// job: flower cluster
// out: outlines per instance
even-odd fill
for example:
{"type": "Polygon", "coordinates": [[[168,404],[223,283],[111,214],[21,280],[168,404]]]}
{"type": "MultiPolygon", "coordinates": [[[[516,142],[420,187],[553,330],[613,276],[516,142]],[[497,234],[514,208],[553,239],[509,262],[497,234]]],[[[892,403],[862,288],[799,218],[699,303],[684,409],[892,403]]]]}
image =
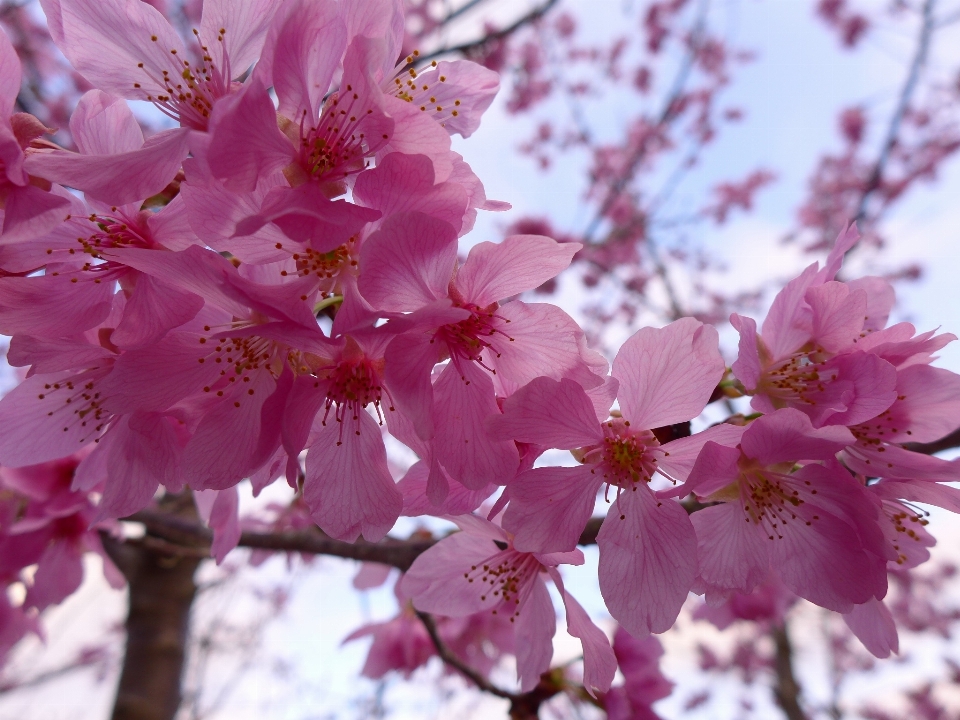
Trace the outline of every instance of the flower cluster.
{"type": "MultiPolygon", "coordinates": [[[[842,614],[868,648],[896,647],[896,630],[885,606],[888,568],[916,566],[932,542],[911,500],[957,509],[960,466],[906,448],[948,434],[960,418],[960,378],[929,363],[953,335],[918,334],[906,322],[886,327],[894,292],[882,279],[835,280],[844,254],[858,237],[845,230],[823,268],[813,264],[783,289],[762,326],[735,314],[741,349],[728,377],[716,329],[692,318],[638,331],[622,345],[610,369],[574,320],[558,307],[515,299],[563,272],[581,246],[533,234],[474,244],[464,259],[457,253],[479,210],[501,211],[449,140],[475,131],[499,84],[495,73],[468,61],[420,63],[416,52],[397,60],[403,39],[402,6],[393,0],[206,0],[200,25],[184,40],[157,9],[138,0],[44,0],[53,38],[91,85],[69,120],[78,152],[52,147],[35,117],[11,114],[20,79],[18,57],[0,34],[0,200],[0,332],[12,336],[7,361],[26,370],[26,379],[0,401],[0,461],[31,503],[4,510],[3,542],[64,524],[63,508],[101,520],[125,517],[147,506],[158,491],[194,490],[203,515],[217,531],[214,552],[220,560],[239,539],[237,484],[249,478],[255,493],[282,477],[299,493],[317,527],[340,541],[381,541],[401,515],[448,517],[461,529],[418,557],[397,587],[405,609],[393,623],[366,630],[387,648],[366,674],[418,667],[430,653],[424,632],[409,633],[413,608],[450,619],[440,634],[467,653],[481,635],[495,636],[497,652],[515,653],[521,690],[530,691],[549,668],[556,623],[548,580],[563,599],[568,631],[583,642],[583,685],[591,695],[609,693],[620,657],[658,655],[620,634],[618,651],[564,586],[559,566],[585,561],[577,546],[602,494],[609,509],[597,536],[600,589],[611,616],[635,639],[670,629],[691,589],[717,605],[772,586],[842,614]],[[755,412],[692,435],[683,431],[720,392],[750,395],[755,412]],[[146,138],[125,100],[148,101],[177,125],[146,138]],[[397,483],[388,463],[385,431],[420,457],[397,483]],[[80,462],[53,491],[31,468],[80,462]],[[570,468],[536,464],[550,448],[573,453],[570,468]],[[500,491],[487,519],[472,513],[500,491]]],[[[662,677],[648,695],[623,688],[607,696],[621,717],[659,697],[662,677]]],[[[24,608],[55,601],[38,573],[24,608]]],[[[63,563],[78,541],[36,541],[63,563]]],[[[90,517],[76,531],[90,544],[90,517]]]]}

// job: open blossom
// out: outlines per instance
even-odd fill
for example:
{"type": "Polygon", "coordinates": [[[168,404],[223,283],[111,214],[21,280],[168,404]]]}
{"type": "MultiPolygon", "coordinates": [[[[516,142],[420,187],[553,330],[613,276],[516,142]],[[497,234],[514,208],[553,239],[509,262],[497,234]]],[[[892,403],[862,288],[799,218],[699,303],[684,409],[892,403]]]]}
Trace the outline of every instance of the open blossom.
{"type": "Polygon", "coordinates": [[[566,611],[568,632],[582,641],[584,654],[584,687],[592,694],[605,691],[609,688],[616,670],[616,661],[606,636],[593,623],[580,605],[564,588],[557,566],[561,564],[583,564],[581,551],[547,554],[521,552],[515,549],[510,535],[492,523],[473,516],[450,517],[463,530],[446,538],[418,557],[401,581],[401,591],[411,598],[416,609],[450,617],[463,617],[484,611],[507,617],[515,629],[518,678],[523,692],[531,691],[538,682],[541,674],[549,669],[556,623],[553,605],[544,579],[548,575],[561,593],[566,611]]]}
{"type": "Polygon", "coordinates": [[[659,720],[660,716],[653,711],[652,704],[671,694],[674,684],[663,675],[660,669],[660,660],[664,651],[657,637],[634,638],[622,628],[618,628],[614,635],[613,649],[624,680],[623,685],[613,686],[603,699],[603,706],[610,720],[659,720]]]}
{"type": "Polygon", "coordinates": [[[605,484],[617,494],[598,536],[600,587],[610,612],[626,629],[638,636],[667,630],[673,624],[696,576],[696,539],[686,511],[672,500],[659,498],[649,485],[657,472],[677,481],[685,480],[704,442],[711,438],[735,442],[742,429],[725,424],[705,433],[661,444],[653,429],[690,420],[701,413],[724,372],[716,330],[688,317],[661,329],[643,328],[624,343],[614,362],[612,375],[619,384],[620,416],[607,420],[610,397],[600,410],[575,381],[537,378],[505,400],[503,416],[490,421],[496,436],[548,447],[574,450],[580,467],[542,467],[523,472],[508,484],[510,503],[504,517],[504,527],[514,533],[516,546],[525,551],[554,552],[572,550],[592,513],[599,489],[605,484]]]}
{"type": "Polygon", "coordinates": [[[387,313],[410,313],[393,321],[400,333],[387,348],[386,378],[393,383],[395,404],[412,420],[419,437],[433,440],[434,457],[454,479],[473,489],[512,478],[520,462],[514,443],[489,437],[484,427],[487,418],[499,413],[496,398],[539,376],[573,378],[589,388],[602,383],[586,357],[582,331],[570,317],[552,305],[503,300],[536,287],[567,267],[579,244],[561,244],[541,236],[511,236],[499,244],[481,243],[472,248],[465,263],[457,269],[456,232],[451,225],[419,213],[396,214],[368,239],[361,253],[359,290],[365,299],[375,308],[387,313]],[[435,364],[448,358],[450,362],[434,383],[430,377],[435,364]]]}
{"type": "Polygon", "coordinates": [[[698,540],[699,575],[694,589],[724,598],[733,592],[749,593],[774,572],[789,590],[817,605],[839,612],[849,612],[855,606],[886,594],[886,561],[892,558],[878,523],[879,503],[834,458],[851,440],[848,429],[834,426],[815,429],[807,416],[794,409],[783,409],[750,423],[736,448],[710,442],[705,444],[683,489],[691,491],[703,500],[720,503],[697,511],[692,517],[698,540]]]}
{"type": "Polygon", "coordinates": [[[151,5],[133,0],[109,0],[93,3],[82,0],[43,0],[42,4],[53,39],[76,69],[96,88],[124,98],[150,102],[185,128],[205,130],[216,102],[232,92],[234,79],[244,75],[258,58],[267,29],[278,4],[267,0],[208,0],[204,2],[200,25],[185,44],[163,14],[151,5]]]}
{"type": "Polygon", "coordinates": [[[841,233],[823,268],[813,263],[778,293],[759,333],[754,320],[734,314],[730,320],[740,334],[740,354],[732,369],[747,393],[753,396],[752,407],[767,414],[777,408],[791,407],[806,413],[817,428],[828,424],[857,426],[885,412],[898,397],[898,373],[909,366],[929,363],[934,352],[956,338],[951,335],[917,334],[909,322],[885,327],[895,297],[889,282],[873,276],[847,282],[834,281],[844,255],[860,237],[853,226],[841,233]]]}

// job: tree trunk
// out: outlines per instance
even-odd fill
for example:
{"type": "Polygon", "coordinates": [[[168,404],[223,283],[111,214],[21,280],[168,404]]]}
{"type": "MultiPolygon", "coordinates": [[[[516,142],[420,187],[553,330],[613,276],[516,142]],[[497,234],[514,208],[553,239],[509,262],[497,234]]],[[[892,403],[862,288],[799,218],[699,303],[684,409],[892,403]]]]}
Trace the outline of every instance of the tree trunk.
{"type": "Polygon", "coordinates": [[[129,592],[129,609],[126,625],[127,640],[123,666],[111,720],[173,720],[181,701],[181,678],[185,658],[191,606],[196,593],[194,574],[202,558],[195,554],[172,554],[142,541],[119,542],[104,536],[104,547],[128,580],[129,592]]]}

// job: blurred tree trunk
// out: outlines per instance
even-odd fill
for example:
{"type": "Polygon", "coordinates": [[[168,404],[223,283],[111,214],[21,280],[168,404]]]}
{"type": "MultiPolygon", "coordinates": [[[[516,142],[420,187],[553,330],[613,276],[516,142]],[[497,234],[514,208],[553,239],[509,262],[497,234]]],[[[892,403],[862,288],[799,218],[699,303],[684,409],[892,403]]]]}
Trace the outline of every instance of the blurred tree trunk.
{"type": "Polygon", "coordinates": [[[201,553],[168,545],[147,536],[141,540],[118,541],[108,537],[103,538],[105,548],[126,578],[129,590],[129,609],[125,625],[127,637],[125,655],[111,720],[173,720],[181,703],[181,682],[188,639],[190,611],[197,589],[193,576],[202,559],[201,553]]]}

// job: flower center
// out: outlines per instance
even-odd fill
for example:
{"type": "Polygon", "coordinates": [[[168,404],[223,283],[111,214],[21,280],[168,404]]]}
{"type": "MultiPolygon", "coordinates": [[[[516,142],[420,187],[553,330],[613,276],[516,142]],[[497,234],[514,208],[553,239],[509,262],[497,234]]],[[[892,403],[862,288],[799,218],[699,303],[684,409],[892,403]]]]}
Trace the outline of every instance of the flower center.
{"type": "Polygon", "coordinates": [[[600,471],[608,484],[626,488],[631,487],[640,482],[650,483],[653,474],[658,470],[658,457],[664,454],[659,442],[651,430],[631,430],[629,422],[621,418],[614,418],[603,423],[604,439],[601,443],[574,451],[574,455],[584,464],[595,464],[594,472],[600,471]]]}
{"type": "Polygon", "coordinates": [[[501,600],[492,612],[496,614],[504,610],[510,613],[510,622],[514,622],[519,613],[519,609],[532,588],[531,579],[536,577],[542,566],[531,553],[522,553],[508,547],[489,557],[462,575],[469,584],[479,584],[480,599],[485,602],[491,596],[501,600]]]}
{"type": "Polygon", "coordinates": [[[458,305],[472,313],[470,317],[457,323],[445,325],[440,328],[437,335],[447,346],[451,357],[475,362],[495,375],[497,371],[489,366],[490,354],[499,358],[501,354],[492,346],[491,338],[499,334],[512,343],[514,339],[501,330],[500,326],[511,321],[496,314],[499,305],[494,303],[484,308],[469,303],[458,305]],[[487,362],[483,359],[487,351],[487,362]]]}
{"type": "Polygon", "coordinates": [[[838,373],[836,369],[826,367],[822,353],[808,353],[803,352],[794,354],[777,366],[767,370],[761,375],[758,391],[766,394],[785,405],[790,402],[817,405],[815,396],[826,391],[826,385],[835,379],[838,373]]]}

